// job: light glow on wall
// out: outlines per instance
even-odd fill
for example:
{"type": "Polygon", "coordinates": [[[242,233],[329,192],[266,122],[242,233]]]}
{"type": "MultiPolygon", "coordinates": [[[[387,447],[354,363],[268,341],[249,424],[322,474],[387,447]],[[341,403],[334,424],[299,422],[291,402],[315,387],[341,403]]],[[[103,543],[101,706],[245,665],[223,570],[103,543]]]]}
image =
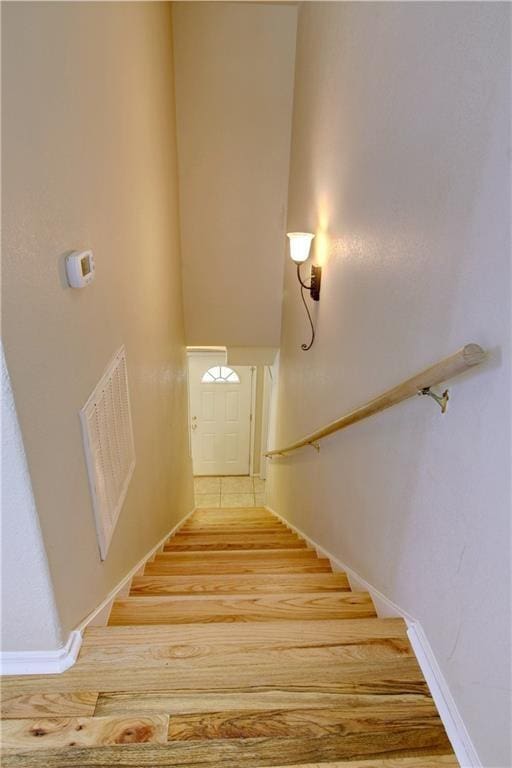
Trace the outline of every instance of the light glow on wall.
{"type": "Polygon", "coordinates": [[[328,215],[326,202],[322,202],[319,206],[318,211],[318,226],[315,239],[314,264],[318,266],[325,266],[328,258],[330,246],[330,239],[328,233],[329,216],[328,215]]]}

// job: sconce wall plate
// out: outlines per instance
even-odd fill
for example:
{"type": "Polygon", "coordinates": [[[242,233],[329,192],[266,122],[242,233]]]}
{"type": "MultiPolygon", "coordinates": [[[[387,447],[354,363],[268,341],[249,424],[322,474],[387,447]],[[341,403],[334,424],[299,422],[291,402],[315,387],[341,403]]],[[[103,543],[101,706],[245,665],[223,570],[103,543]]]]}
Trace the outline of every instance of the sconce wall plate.
{"type": "Polygon", "coordinates": [[[321,266],[312,265],[311,270],[311,285],[310,292],[311,298],[315,301],[319,301],[320,297],[320,293],[321,281],[322,270],[321,266]]]}
{"type": "Polygon", "coordinates": [[[309,284],[305,283],[302,278],[300,270],[300,264],[297,264],[297,274],[298,280],[302,288],[308,290],[313,301],[319,301],[320,297],[320,293],[322,269],[321,266],[313,265],[311,266],[310,280],[309,284]]]}

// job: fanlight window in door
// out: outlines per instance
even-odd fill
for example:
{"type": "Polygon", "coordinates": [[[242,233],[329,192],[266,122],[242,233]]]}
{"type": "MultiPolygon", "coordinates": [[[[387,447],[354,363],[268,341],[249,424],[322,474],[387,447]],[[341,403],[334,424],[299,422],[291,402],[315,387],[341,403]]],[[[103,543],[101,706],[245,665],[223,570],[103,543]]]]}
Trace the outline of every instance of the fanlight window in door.
{"type": "Polygon", "coordinates": [[[226,366],[214,366],[205,372],[201,380],[201,383],[241,383],[238,374],[230,368],[226,366]]]}

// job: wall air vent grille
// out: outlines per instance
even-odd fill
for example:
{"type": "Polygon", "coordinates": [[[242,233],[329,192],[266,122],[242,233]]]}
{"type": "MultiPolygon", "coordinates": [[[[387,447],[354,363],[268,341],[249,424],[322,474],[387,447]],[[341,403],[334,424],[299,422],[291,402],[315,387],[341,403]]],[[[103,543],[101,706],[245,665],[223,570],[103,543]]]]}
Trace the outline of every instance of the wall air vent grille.
{"type": "Polygon", "coordinates": [[[135,457],[129,395],[125,348],[121,346],[80,413],[88,472],[97,530],[101,559],[105,559],[135,466],[135,457]]]}

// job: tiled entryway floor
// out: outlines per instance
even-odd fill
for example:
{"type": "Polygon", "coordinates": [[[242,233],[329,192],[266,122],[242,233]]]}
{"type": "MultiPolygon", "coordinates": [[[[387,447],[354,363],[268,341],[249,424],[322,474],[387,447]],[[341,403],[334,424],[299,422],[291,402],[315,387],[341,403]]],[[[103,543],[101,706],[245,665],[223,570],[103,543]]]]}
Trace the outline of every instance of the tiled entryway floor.
{"type": "Polygon", "coordinates": [[[194,477],[195,504],[197,508],[218,507],[257,507],[264,506],[265,481],[260,479],[246,476],[240,477],[208,477],[194,477]]]}

